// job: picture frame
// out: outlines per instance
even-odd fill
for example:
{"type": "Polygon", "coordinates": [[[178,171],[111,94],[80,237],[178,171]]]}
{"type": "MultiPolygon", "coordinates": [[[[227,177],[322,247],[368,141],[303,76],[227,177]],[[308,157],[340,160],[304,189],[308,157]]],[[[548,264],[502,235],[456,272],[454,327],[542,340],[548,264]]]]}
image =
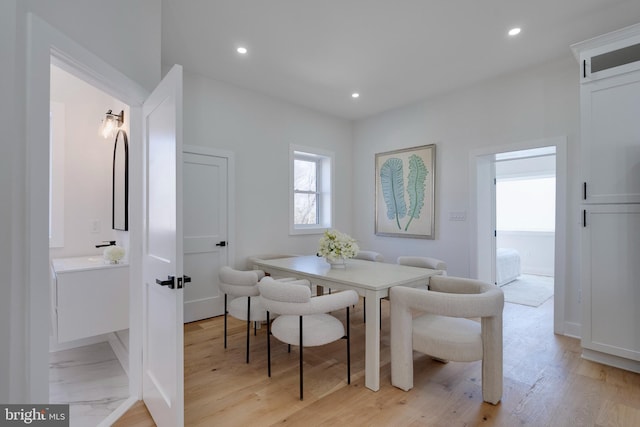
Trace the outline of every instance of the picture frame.
{"type": "Polygon", "coordinates": [[[430,239],[435,239],[435,183],[436,149],[435,144],[426,145],[375,154],[375,234],[379,236],[385,236],[430,239]]]}

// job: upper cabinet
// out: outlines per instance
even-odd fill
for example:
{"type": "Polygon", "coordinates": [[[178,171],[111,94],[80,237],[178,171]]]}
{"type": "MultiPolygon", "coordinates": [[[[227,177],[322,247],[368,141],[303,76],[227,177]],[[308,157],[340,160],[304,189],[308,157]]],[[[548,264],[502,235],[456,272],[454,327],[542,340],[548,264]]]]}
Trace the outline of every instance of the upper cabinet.
{"type": "Polygon", "coordinates": [[[581,91],[580,95],[581,121],[581,160],[583,181],[582,192],[583,203],[589,204],[612,203],[640,203],[640,24],[571,46],[580,64],[581,91]]]}
{"type": "Polygon", "coordinates": [[[571,47],[580,64],[580,73],[581,83],[588,83],[600,79],[635,71],[640,69],[640,24],[639,24],[592,39],[572,45],[571,47]]]}

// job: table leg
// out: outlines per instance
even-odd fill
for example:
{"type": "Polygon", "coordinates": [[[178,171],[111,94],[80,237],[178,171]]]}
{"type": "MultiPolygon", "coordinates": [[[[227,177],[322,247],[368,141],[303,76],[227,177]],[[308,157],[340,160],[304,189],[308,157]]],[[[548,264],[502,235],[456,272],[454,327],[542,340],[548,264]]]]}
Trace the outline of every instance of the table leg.
{"type": "Polygon", "coordinates": [[[366,321],[365,362],[365,386],[374,391],[378,391],[380,387],[380,327],[379,329],[381,314],[379,301],[382,296],[375,291],[367,291],[366,292],[366,300],[365,307],[367,322],[366,321]]]}

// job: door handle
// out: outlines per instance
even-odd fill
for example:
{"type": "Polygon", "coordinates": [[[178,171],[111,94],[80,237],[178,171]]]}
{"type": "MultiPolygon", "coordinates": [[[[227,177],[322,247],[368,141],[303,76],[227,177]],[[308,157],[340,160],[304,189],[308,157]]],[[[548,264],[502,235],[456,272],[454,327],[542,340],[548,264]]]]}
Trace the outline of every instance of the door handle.
{"type": "Polygon", "coordinates": [[[222,247],[225,247],[226,245],[226,241],[221,241],[214,246],[222,247]]]}
{"type": "Polygon", "coordinates": [[[155,279],[157,285],[158,284],[162,286],[167,286],[171,289],[174,289],[175,287],[175,277],[173,276],[168,276],[168,279],[166,280],[155,279]]]}

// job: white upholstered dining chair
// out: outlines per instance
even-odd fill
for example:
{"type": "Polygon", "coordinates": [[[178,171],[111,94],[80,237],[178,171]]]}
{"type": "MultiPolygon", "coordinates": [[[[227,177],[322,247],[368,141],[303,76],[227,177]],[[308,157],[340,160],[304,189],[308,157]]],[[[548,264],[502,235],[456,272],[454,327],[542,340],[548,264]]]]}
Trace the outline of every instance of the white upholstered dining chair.
{"type": "MultiPolygon", "coordinates": [[[[228,315],[247,322],[246,349],[246,363],[249,363],[249,355],[251,322],[262,322],[267,320],[266,310],[263,308],[258,296],[259,296],[258,281],[265,276],[264,272],[260,270],[240,271],[227,266],[224,266],[219,269],[219,275],[220,287],[224,295],[224,348],[227,348],[227,320],[228,315]],[[231,301],[227,300],[230,295],[231,301]]],[[[311,284],[306,280],[282,279],[287,280],[296,285],[304,285],[309,288],[311,284]]]]}
{"type": "Polygon", "coordinates": [[[413,256],[401,256],[397,258],[397,264],[438,270],[442,270],[445,276],[447,267],[446,263],[442,260],[435,258],[431,257],[413,256]]]}
{"type": "Polygon", "coordinates": [[[299,346],[300,400],[303,400],[303,348],[324,345],[343,338],[347,338],[347,381],[350,385],[350,344],[349,307],[358,302],[358,295],[353,289],[311,298],[311,289],[304,286],[297,286],[288,282],[281,282],[265,276],[259,283],[260,297],[262,304],[267,311],[267,332],[268,376],[271,377],[271,335],[286,344],[299,346]],[[341,321],[328,312],[346,308],[346,331],[341,321]],[[270,319],[273,314],[279,315],[271,324],[270,319]]]}
{"type": "Polygon", "coordinates": [[[413,354],[414,350],[441,361],[469,362],[482,360],[482,393],[484,401],[495,404],[501,400],[503,385],[503,326],[502,321],[504,302],[503,291],[495,285],[472,279],[442,276],[432,276],[430,280],[430,290],[416,289],[398,286],[390,289],[391,315],[391,380],[393,385],[406,391],[413,388],[413,354]],[[415,317],[412,311],[418,311],[422,314],[415,317]],[[480,317],[480,322],[471,319],[480,317]]]}
{"type": "Polygon", "coordinates": [[[384,262],[384,257],[379,253],[374,251],[366,250],[361,250],[352,258],[357,259],[358,259],[377,262],[384,262]]]}

